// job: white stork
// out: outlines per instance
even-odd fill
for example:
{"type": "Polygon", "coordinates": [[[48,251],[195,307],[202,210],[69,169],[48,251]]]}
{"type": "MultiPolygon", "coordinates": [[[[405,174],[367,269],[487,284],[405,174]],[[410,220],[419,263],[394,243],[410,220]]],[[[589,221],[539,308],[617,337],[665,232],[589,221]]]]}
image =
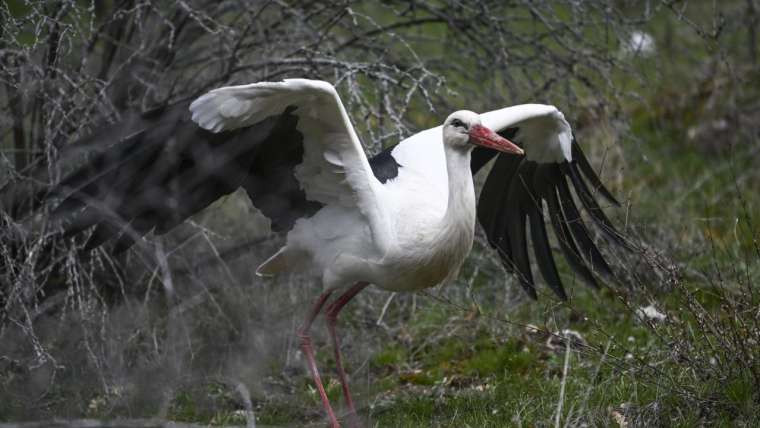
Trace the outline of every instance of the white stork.
{"type": "Polygon", "coordinates": [[[369,284],[391,291],[411,291],[432,287],[454,277],[472,248],[476,218],[509,272],[517,272],[521,284],[531,297],[536,298],[527,245],[526,219],[538,267],[548,285],[562,300],[566,298],[552,255],[545,227],[543,201],[559,247],[571,268],[590,285],[597,286],[593,271],[610,276],[611,272],[585,226],[570,190],[571,185],[590,217],[612,241],[626,245],[595,200],[591,187],[612,203],[617,204],[584,157],[563,114],[553,106],[533,104],[515,106],[480,114],[465,110],[452,113],[441,126],[425,130],[368,159],[335,88],[328,82],[300,79],[218,88],[189,104],[179,104],[137,116],[95,135],[91,140],[115,142],[101,148],[88,164],[67,176],[50,192],[61,200],[53,212],[55,218],[63,218],[68,236],[93,227],[86,249],[112,241],[113,251],[123,251],[148,232],[164,233],[220,197],[242,186],[276,231],[287,232],[286,245],[258,267],[257,274],[268,275],[297,270],[312,273],[324,289],[297,333],[331,425],[339,426],[319,377],[308,329],[333,294],[340,294],[324,310],[335,351],[337,370],[352,423],[356,416],[342,363],[335,329],[337,317],[344,305],[369,284]],[[495,161],[476,205],[473,175],[495,156],[495,161]]]}

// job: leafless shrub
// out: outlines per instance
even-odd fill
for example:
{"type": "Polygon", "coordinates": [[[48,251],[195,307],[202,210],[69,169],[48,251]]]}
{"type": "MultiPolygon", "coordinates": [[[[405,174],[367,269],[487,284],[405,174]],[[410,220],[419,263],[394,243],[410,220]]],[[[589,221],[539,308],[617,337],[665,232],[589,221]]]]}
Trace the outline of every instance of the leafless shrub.
{"type": "MultiPolygon", "coordinates": [[[[248,202],[234,194],[167,235],[149,238],[128,254],[114,256],[103,248],[84,254],[80,240],[60,238],[42,210],[29,217],[41,194],[99,145],[83,138],[99,131],[105,123],[130,122],[136,113],[191,98],[217,86],[294,77],[324,78],[336,84],[370,152],[395,142],[420,127],[435,125],[453,108],[483,110],[521,102],[551,102],[573,116],[581,131],[600,121],[611,123],[610,140],[626,133],[627,115],[619,102],[639,96],[613,84],[616,73],[626,73],[639,83],[647,80],[629,61],[644,50],[620,50],[657,12],[670,11],[709,43],[712,35],[682,13],[682,2],[645,2],[645,6],[603,1],[360,2],[262,1],[163,1],[129,0],[98,2],[15,0],[0,5],[0,130],[0,291],[0,414],[3,419],[129,415],[167,417],[183,394],[194,394],[209,414],[223,404],[255,412],[273,396],[290,402],[308,416],[312,406],[292,398],[302,394],[300,355],[290,333],[300,319],[300,309],[315,291],[296,277],[268,284],[254,279],[250,260],[262,260],[278,245],[248,202]]],[[[683,309],[661,326],[652,326],[671,352],[663,360],[692,365],[695,378],[724,382],[747,375],[757,391],[759,371],[755,356],[758,337],[755,258],[747,256],[745,269],[731,269],[732,281],[725,278],[726,267],[717,263],[713,272],[684,272],[658,245],[630,257],[636,264],[623,275],[625,282],[657,302],[663,289],[674,290],[683,309]],[[718,315],[695,298],[689,280],[712,281],[721,303],[718,315]]],[[[416,313],[417,295],[395,297],[371,291],[354,305],[358,324],[384,340],[404,340],[403,321],[416,313]]],[[[686,114],[695,98],[707,106],[718,104],[722,86],[757,75],[755,51],[750,47],[753,68],[737,70],[709,83],[709,88],[664,107],[663,120],[686,114]]],[[[724,131],[720,121],[744,128],[757,114],[755,106],[725,109],[720,118],[688,131],[695,142],[724,131]]],[[[624,165],[620,147],[609,143],[592,155],[605,163],[606,176],[620,184],[624,165]]],[[[485,271],[500,279],[502,272],[484,251],[478,251],[464,283],[485,271]]],[[[354,350],[362,367],[378,343],[352,336],[344,345],[354,350]]],[[[476,290],[509,307],[518,295],[505,293],[500,280],[476,290]]],[[[444,288],[439,295],[454,301],[471,301],[472,286],[444,288]]],[[[656,244],[666,240],[634,222],[628,231],[656,244]]],[[[688,379],[667,379],[673,390],[689,395],[688,379]]],[[[645,362],[633,368],[654,377],[660,374],[645,362]]],[[[628,371],[632,365],[610,357],[607,363],[628,371]]],[[[633,307],[635,296],[620,293],[622,300],[633,307]]],[[[757,149],[757,125],[750,132],[757,149]]],[[[737,187],[747,180],[738,170],[737,187]]],[[[754,31],[748,32],[748,43],[755,44],[754,31]]],[[[743,225],[753,220],[747,208],[743,225]]],[[[758,22],[754,11],[748,22],[758,22]]]]}

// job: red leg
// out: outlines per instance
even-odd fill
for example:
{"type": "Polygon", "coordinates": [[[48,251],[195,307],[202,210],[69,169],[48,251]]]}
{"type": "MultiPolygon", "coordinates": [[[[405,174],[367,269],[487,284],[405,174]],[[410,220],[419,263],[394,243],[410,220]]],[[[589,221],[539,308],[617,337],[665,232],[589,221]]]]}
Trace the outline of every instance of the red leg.
{"type": "Polygon", "coordinates": [[[322,293],[308,315],[303,325],[298,329],[297,334],[301,342],[301,346],[307,358],[308,367],[318,390],[330,423],[333,428],[340,428],[337,419],[331,407],[317,368],[313,349],[309,332],[310,327],[316,317],[319,313],[333,290],[322,293]]]}
{"type": "Polygon", "coordinates": [[[338,314],[345,305],[362,290],[370,284],[365,282],[361,282],[356,284],[330,304],[326,310],[326,316],[328,329],[334,346],[337,369],[343,392],[349,411],[349,416],[353,426],[358,426],[357,414],[350,393],[344,369],[341,362],[340,343],[336,331],[336,326],[338,314]]]}

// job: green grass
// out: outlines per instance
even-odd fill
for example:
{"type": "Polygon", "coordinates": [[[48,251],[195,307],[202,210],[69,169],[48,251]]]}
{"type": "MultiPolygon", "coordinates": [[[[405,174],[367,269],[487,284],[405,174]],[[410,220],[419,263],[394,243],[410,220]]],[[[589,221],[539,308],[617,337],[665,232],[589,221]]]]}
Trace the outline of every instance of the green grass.
{"type": "MultiPolygon", "coordinates": [[[[663,266],[637,262],[621,268],[635,271],[639,282],[633,291],[620,287],[596,291],[574,283],[569,304],[560,304],[545,292],[538,303],[525,301],[506,311],[493,297],[505,287],[519,287],[513,280],[504,285],[501,270],[465,266],[461,278],[469,278],[471,299],[456,293],[453,304],[420,294],[414,313],[393,303],[386,318],[391,334],[368,326],[362,316],[348,310],[342,321],[343,334],[369,349],[367,361],[348,359],[349,369],[359,369],[353,382],[366,426],[411,427],[553,426],[561,401],[561,425],[615,426],[617,416],[633,426],[760,425],[759,333],[757,280],[760,276],[760,256],[757,251],[760,193],[757,136],[712,134],[693,140],[688,137],[696,126],[733,115],[733,108],[754,102],[760,93],[757,68],[729,84],[721,83],[731,74],[718,63],[713,76],[703,70],[715,62],[715,49],[681,26],[675,40],[690,49],[671,58],[668,64],[647,60],[636,65],[654,84],[616,75],[613,87],[637,93],[637,97],[615,99],[629,127],[621,133],[602,123],[576,130],[585,138],[584,149],[600,151],[601,139],[617,150],[606,160],[606,177],[618,185],[616,193],[629,202],[634,233],[656,253],[663,266]],[[566,329],[577,331],[588,345],[571,349],[565,376],[566,349],[555,340],[548,344],[549,334],[566,329]],[[632,310],[653,303],[669,316],[666,323],[648,325],[637,320],[632,310]],[[722,144],[711,146],[712,138],[721,139],[722,144]],[[538,326],[538,333],[525,326],[538,326]]],[[[277,364],[267,373],[279,373],[290,392],[277,394],[258,391],[251,393],[258,424],[265,426],[324,425],[320,401],[306,371],[286,376],[277,364]]],[[[238,395],[229,385],[208,380],[174,391],[167,417],[172,420],[216,425],[245,424],[238,395]]],[[[328,395],[339,410],[342,397],[333,368],[334,357],[327,341],[317,342],[317,354],[328,395]]],[[[113,417],[115,397],[93,396],[90,417],[113,417]]],[[[651,29],[661,43],[665,33],[665,19],[653,19],[651,29]]],[[[432,120],[424,108],[409,113],[415,121],[432,120]]],[[[609,210],[621,225],[626,210],[609,210]]],[[[597,167],[603,158],[598,151],[592,160],[597,167]]],[[[590,94],[586,100],[591,105],[601,100],[590,94]]],[[[723,52],[730,57],[737,54],[731,46],[723,52]]],[[[563,275],[570,280],[567,267],[559,263],[563,275]]],[[[463,279],[449,287],[466,287],[463,279]]],[[[749,65],[739,62],[737,74],[749,65]]],[[[567,116],[584,114],[582,107],[567,116]]],[[[0,415],[8,403],[0,403],[0,415]]]]}
{"type": "MultiPolygon", "coordinates": [[[[507,315],[494,305],[482,304],[483,312],[474,314],[433,299],[421,299],[417,315],[402,321],[408,338],[390,342],[371,355],[368,367],[371,383],[369,389],[361,387],[361,379],[353,379],[361,416],[368,426],[414,427],[419,426],[471,427],[490,426],[547,426],[555,421],[563,381],[561,423],[570,425],[613,426],[617,414],[634,426],[657,424],[680,426],[745,423],[751,425],[760,421],[757,408],[758,392],[749,372],[739,372],[721,379],[708,373],[693,373],[698,363],[668,359],[672,339],[698,325],[688,310],[681,308],[683,296],[676,290],[663,294],[658,306],[679,321],[650,327],[638,321],[614,293],[577,289],[569,306],[548,301],[523,303],[507,315]],[[566,348],[555,340],[551,346],[546,342],[553,325],[578,331],[589,345],[570,349],[568,372],[563,376],[566,348]],[[530,323],[538,324],[539,332],[521,326],[530,323]]],[[[254,397],[258,424],[265,426],[319,425],[324,422],[320,402],[305,372],[295,381],[296,396],[254,397]]],[[[223,385],[209,384],[199,391],[178,393],[172,406],[171,419],[221,425],[241,422],[240,405],[234,399],[235,393],[223,385]]],[[[329,356],[329,343],[319,343],[319,359],[327,391],[336,409],[341,409],[340,389],[329,356]]],[[[720,309],[727,299],[720,291],[691,286],[698,304],[720,317],[729,313],[720,309]]],[[[351,322],[346,326],[346,335],[362,335],[362,328],[351,322]]],[[[700,335],[683,339],[699,345],[700,335]]],[[[348,359],[349,369],[355,369],[359,362],[348,359]]],[[[688,354],[701,359],[699,351],[688,354]]]]}

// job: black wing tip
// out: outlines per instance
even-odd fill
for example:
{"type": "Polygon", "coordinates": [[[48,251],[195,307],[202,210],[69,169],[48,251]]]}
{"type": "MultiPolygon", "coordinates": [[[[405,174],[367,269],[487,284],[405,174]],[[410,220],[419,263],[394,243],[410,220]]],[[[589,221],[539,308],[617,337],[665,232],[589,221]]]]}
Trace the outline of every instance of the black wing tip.
{"type": "MultiPolygon", "coordinates": [[[[521,273],[517,272],[516,275],[521,286],[525,293],[534,301],[539,301],[538,296],[535,285],[533,282],[526,280],[521,273]]],[[[546,281],[547,284],[557,298],[564,302],[568,301],[569,298],[563,286],[561,281],[557,283],[546,281]]]]}
{"type": "MultiPolygon", "coordinates": [[[[594,198],[596,194],[601,194],[603,198],[617,207],[621,206],[620,202],[612,194],[601,182],[599,178],[593,171],[589,172],[576,162],[567,162],[568,167],[567,169],[571,176],[571,179],[575,182],[577,180],[576,186],[582,186],[581,190],[593,198],[594,198]],[[590,185],[585,181],[591,181],[590,185]],[[589,178],[591,176],[594,178],[589,178]]],[[[589,165],[587,169],[591,169],[589,165]]]]}
{"type": "Polygon", "coordinates": [[[539,199],[536,206],[529,210],[529,218],[533,248],[538,267],[544,280],[550,289],[562,300],[567,300],[567,296],[564,290],[561,279],[552,254],[544,222],[542,203],[539,199]]]}
{"type": "Polygon", "coordinates": [[[545,279],[547,284],[557,297],[563,301],[567,301],[568,297],[564,288],[561,280],[554,281],[550,281],[545,279]]]}
{"type": "MultiPolygon", "coordinates": [[[[540,199],[547,201],[555,234],[561,241],[560,234],[569,241],[560,243],[561,249],[571,269],[586,284],[597,291],[602,288],[597,277],[616,281],[616,276],[590,236],[574,200],[578,199],[606,240],[629,250],[633,249],[627,238],[615,228],[596,201],[598,194],[618,208],[620,203],[603,184],[583,153],[573,135],[572,145],[573,161],[556,164],[539,164],[522,159],[515,165],[501,165],[497,162],[488,177],[478,203],[478,219],[486,233],[490,246],[497,250],[503,265],[509,273],[514,274],[525,292],[531,299],[538,300],[525,241],[525,218],[530,212],[532,242],[536,264],[546,284],[559,299],[564,302],[569,300],[551,253],[543,219],[542,208],[533,205],[540,199]],[[570,186],[575,189],[576,198],[571,195],[570,186]],[[537,184],[534,180],[549,180],[542,184],[537,184]],[[494,175],[498,171],[500,180],[494,175]]],[[[477,153],[472,163],[472,170],[475,174],[492,156],[488,153],[477,153]]]]}
{"type": "Polygon", "coordinates": [[[629,240],[625,235],[614,228],[610,229],[603,229],[604,235],[602,236],[607,236],[611,241],[619,247],[629,252],[634,252],[635,248],[629,240]]]}
{"type": "MultiPolygon", "coordinates": [[[[534,283],[525,280],[520,277],[519,281],[522,288],[529,298],[534,301],[538,301],[538,295],[534,283]]],[[[557,298],[564,302],[568,302],[569,298],[564,289],[561,283],[557,284],[546,283],[550,286],[549,287],[557,298]]]]}
{"type": "Polygon", "coordinates": [[[618,207],[621,206],[620,202],[616,199],[610,190],[604,185],[599,176],[593,168],[577,142],[574,134],[573,136],[571,147],[573,160],[570,164],[575,168],[580,168],[580,171],[585,178],[591,182],[592,187],[596,190],[609,202],[618,207]]]}
{"type": "Polygon", "coordinates": [[[581,174],[576,165],[571,163],[567,163],[562,165],[563,172],[570,180],[581,203],[603,235],[617,245],[626,248],[630,248],[624,235],[618,231],[598,204],[581,176],[581,174]]]}
{"type": "Polygon", "coordinates": [[[529,297],[534,301],[538,301],[538,297],[534,284],[525,280],[521,278],[520,277],[519,281],[522,288],[529,297]]]}

